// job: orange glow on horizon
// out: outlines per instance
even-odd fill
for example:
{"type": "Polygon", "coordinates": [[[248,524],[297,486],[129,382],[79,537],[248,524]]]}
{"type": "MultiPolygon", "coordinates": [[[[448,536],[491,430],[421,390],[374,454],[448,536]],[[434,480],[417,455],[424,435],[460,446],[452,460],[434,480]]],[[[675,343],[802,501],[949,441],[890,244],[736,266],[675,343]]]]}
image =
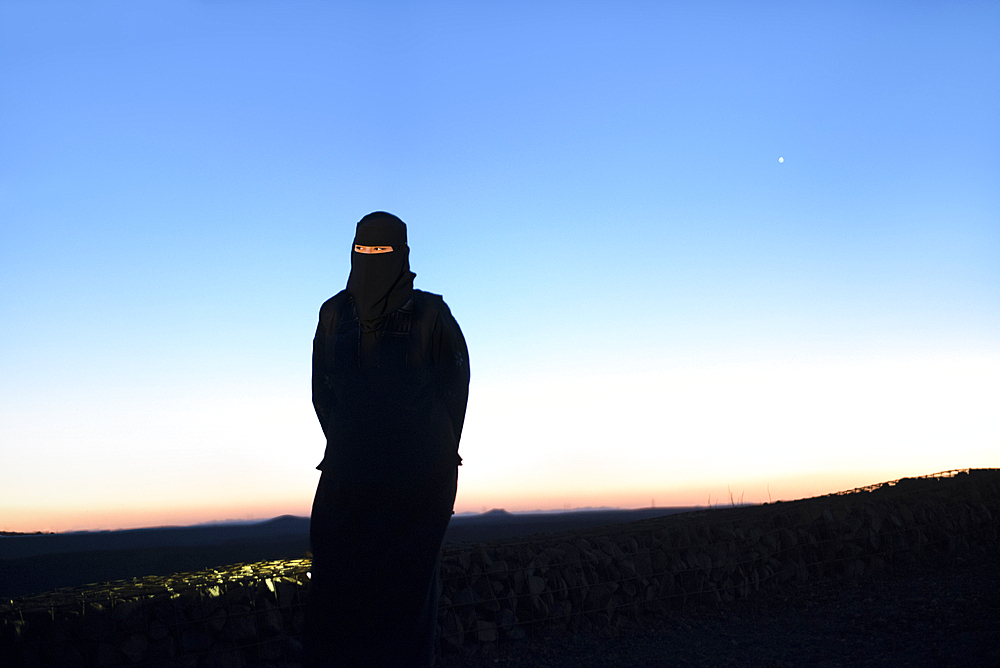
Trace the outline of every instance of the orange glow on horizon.
{"type": "Polygon", "coordinates": [[[461,487],[455,508],[455,513],[474,512],[498,508],[513,512],[522,512],[540,510],[561,510],[590,507],[636,508],[657,507],[690,507],[725,506],[735,503],[757,504],[769,502],[794,500],[825,495],[909,476],[929,475],[938,471],[911,472],[896,472],[873,475],[869,473],[852,474],[843,472],[803,474],[764,480],[752,480],[739,484],[715,484],[699,483],[682,485],[674,488],[608,490],[598,493],[548,493],[543,490],[533,490],[520,494],[462,494],[461,487]]]}
{"type": "Polygon", "coordinates": [[[283,515],[309,516],[310,505],[302,503],[283,504],[264,504],[252,507],[220,506],[127,509],[96,509],[83,512],[62,508],[38,509],[3,509],[0,530],[23,533],[45,532],[106,531],[159,527],[182,526],[229,521],[264,521],[283,515]]]}
{"type": "MultiPolygon", "coordinates": [[[[492,490],[462,489],[461,481],[455,507],[455,513],[477,513],[496,508],[517,512],[544,510],[557,511],[591,507],[633,508],[727,506],[734,502],[757,504],[772,501],[787,501],[823,495],[910,476],[929,475],[938,471],[898,471],[871,473],[826,473],[802,474],[769,480],[757,480],[735,485],[694,483],[670,489],[627,489],[564,493],[541,490],[530,490],[519,494],[492,490]]],[[[4,508],[0,530],[20,533],[94,531],[190,525],[226,521],[263,521],[283,515],[309,516],[310,499],[304,500],[263,503],[252,506],[212,505],[185,507],[88,510],[84,513],[64,508],[33,509],[4,508]]]]}

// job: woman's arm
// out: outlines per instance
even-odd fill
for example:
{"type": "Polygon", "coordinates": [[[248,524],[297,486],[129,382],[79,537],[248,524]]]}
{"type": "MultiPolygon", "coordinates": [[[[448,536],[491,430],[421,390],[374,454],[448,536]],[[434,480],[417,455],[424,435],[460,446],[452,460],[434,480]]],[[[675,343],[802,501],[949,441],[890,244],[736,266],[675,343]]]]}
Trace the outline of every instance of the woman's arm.
{"type": "Polygon", "coordinates": [[[312,370],[312,399],[315,411],[326,438],[329,439],[331,430],[330,421],[332,410],[335,400],[329,369],[329,360],[327,347],[328,333],[335,330],[335,309],[331,308],[330,300],[321,307],[319,321],[313,343],[312,370]]]}
{"type": "Polygon", "coordinates": [[[434,347],[434,361],[438,369],[440,394],[446,406],[452,425],[457,447],[461,437],[467,405],[470,379],[469,354],[463,333],[447,307],[442,303],[443,307],[435,323],[433,335],[434,347]]]}

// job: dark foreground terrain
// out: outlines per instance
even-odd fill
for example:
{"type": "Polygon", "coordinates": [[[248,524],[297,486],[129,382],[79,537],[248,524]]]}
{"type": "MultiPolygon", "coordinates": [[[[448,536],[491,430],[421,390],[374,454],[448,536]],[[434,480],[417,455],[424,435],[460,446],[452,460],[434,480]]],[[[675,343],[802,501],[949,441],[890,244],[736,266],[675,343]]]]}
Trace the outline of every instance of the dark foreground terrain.
{"type": "Polygon", "coordinates": [[[794,668],[799,666],[846,667],[870,666],[909,668],[929,667],[996,668],[1000,665],[1000,554],[946,563],[911,565],[855,579],[814,581],[762,593],[752,598],[716,607],[690,608],[596,632],[573,634],[543,633],[515,643],[487,646],[473,655],[445,654],[437,659],[439,668],[614,668],[733,667],[794,668]]]}
{"type": "MultiPolygon", "coordinates": [[[[303,558],[309,548],[307,517],[283,516],[262,522],[185,527],[168,527],[115,531],[30,535],[0,536],[0,599],[44,593],[53,589],[157,575],[191,572],[235,564],[303,558]]],[[[634,510],[608,509],[545,513],[509,513],[499,510],[473,515],[458,515],[453,518],[445,538],[445,542],[477,542],[610,525],[663,516],[691,510],[686,508],[647,508],[634,510]]]]}

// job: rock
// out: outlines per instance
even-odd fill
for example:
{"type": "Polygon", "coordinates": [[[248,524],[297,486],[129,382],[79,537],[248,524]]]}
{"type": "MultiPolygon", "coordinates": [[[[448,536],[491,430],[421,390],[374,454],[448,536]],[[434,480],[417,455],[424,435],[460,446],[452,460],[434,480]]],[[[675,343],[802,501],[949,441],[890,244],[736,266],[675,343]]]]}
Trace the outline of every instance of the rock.
{"type": "Polygon", "coordinates": [[[291,637],[301,636],[304,628],[304,612],[300,609],[296,609],[292,612],[290,626],[286,629],[291,637]]]}
{"type": "Polygon", "coordinates": [[[214,637],[205,630],[200,628],[192,627],[183,630],[181,634],[180,647],[182,654],[200,653],[206,651],[213,643],[214,637]]]}
{"type": "Polygon", "coordinates": [[[119,629],[127,633],[139,632],[145,630],[147,621],[142,599],[136,599],[134,600],[118,602],[113,609],[112,616],[119,629]]]}
{"type": "Polygon", "coordinates": [[[275,585],[278,607],[283,608],[288,608],[295,604],[299,599],[299,590],[302,588],[299,582],[292,578],[286,577],[276,578],[274,583],[275,585]]]}
{"type": "Polygon", "coordinates": [[[241,605],[232,605],[230,609],[227,621],[221,632],[220,637],[226,640],[241,641],[255,639],[257,634],[256,620],[249,606],[241,605]]]}
{"type": "Polygon", "coordinates": [[[248,663],[240,651],[234,647],[215,647],[207,656],[203,657],[199,664],[204,668],[246,668],[248,663]]]}
{"type": "Polygon", "coordinates": [[[283,658],[284,652],[284,642],[282,638],[278,637],[274,637],[262,641],[258,646],[258,650],[260,659],[266,662],[276,662],[283,658]]]}
{"type": "Polygon", "coordinates": [[[265,596],[257,600],[257,621],[258,627],[264,634],[279,634],[282,630],[282,618],[279,610],[265,596]]]}
{"type": "Polygon", "coordinates": [[[303,661],[305,652],[301,642],[298,638],[293,636],[288,638],[286,645],[287,655],[287,659],[290,661],[303,661]]]}
{"type": "Polygon", "coordinates": [[[131,634],[120,647],[121,652],[130,663],[138,663],[143,661],[146,656],[146,652],[149,647],[149,642],[145,635],[141,634],[131,634]]]}
{"type": "Polygon", "coordinates": [[[159,601],[157,605],[153,606],[153,616],[169,628],[176,628],[184,625],[189,621],[184,613],[184,607],[185,603],[191,600],[185,601],[180,595],[169,599],[159,601]]]}
{"type": "Polygon", "coordinates": [[[100,643],[97,647],[94,657],[94,665],[98,668],[116,668],[124,665],[123,661],[115,645],[108,643],[100,643]]]}
{"type": "Polygon", "coordinates": [[[169,632],[167,626],[162,622],[157,619],[153,619],[149,624],[147,635],[150,640],[158,640],[167,637],[169,632]]]}
{"type": "Polygon", "coordinates": [[[177,654],[177,643],[173,637],[167,636],[167,637],[151,642],[147,653],[147,657],[154,662],[161,660],[174,658],[177,654]]]}
{"type": "Polygon", "coordinates": [[[480,602],[481,598],[473,589],[466,587],[455,592],[452,598],[453,604],[457,606],[470,605],[480,602]]]}
{"type": "Polygon", "coordinates": [[[461,620],[457,614],[453,612],[449,612],[445,616],[442,626],[442,636],[445,641],[451,645],[457,647],[461,646],[464,641],[464,626],[461,620]]]}
{"type": "Polygon", "coordinates": [[[481,642],[495,642],[498,638],[497,627],[495,622],[482,620],[478,620],[477,625],[477,639],[481,642]]]}

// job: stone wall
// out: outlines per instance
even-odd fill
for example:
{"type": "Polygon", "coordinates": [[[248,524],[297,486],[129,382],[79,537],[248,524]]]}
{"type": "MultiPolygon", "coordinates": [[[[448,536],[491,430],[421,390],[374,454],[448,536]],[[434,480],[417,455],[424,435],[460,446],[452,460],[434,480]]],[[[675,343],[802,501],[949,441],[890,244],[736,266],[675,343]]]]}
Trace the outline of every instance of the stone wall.
{"type": "Polygon", "coordinates": [[[138,666],[181,666],[187,668],[231,668],[292,665],[301,660],[304,598],[308,588],[308,559],[232,566],[228,568],[56,591],[42,595],[0,603],[0,667],[138,666]]]}
{"type": "Polygon", "coordinates": [[[858,575],[902,562],[960,554],[1000,550],[1000,470],[974,470],[917,479],[908,479],[839,494],[793,502],[704,511],[573,533],[449,549],[443,555],[444,594],[441,601],[442,649],[521,638],[532,628],[547,627],[576,630],[616,624],[623,619],[655,614],[693,602],[724,603],[794,579],[804,580],[858,575]]]}
{"type": "MultiPolygon", "coordinates": [[[[1000,550],[1000,469],[978,469],[896,481],[830,496],[758,506],[714,509],[589,530],[470,545],[448,545],[442,553],[443,588],[440,609],[439,651],[473,653],[485,645],[515,641],[538,630],[556,628],[574,630],[610,625],[697,602],[724,603],[788,581],[851,576],[905,562],[1000,550]]],[[[69,590],[0,603],[0,666],[187,666],[194,667],[295,666],[301,659],[301,635],[309,562],[304,560],[234,566],[226,569],[69,590]]]]}

